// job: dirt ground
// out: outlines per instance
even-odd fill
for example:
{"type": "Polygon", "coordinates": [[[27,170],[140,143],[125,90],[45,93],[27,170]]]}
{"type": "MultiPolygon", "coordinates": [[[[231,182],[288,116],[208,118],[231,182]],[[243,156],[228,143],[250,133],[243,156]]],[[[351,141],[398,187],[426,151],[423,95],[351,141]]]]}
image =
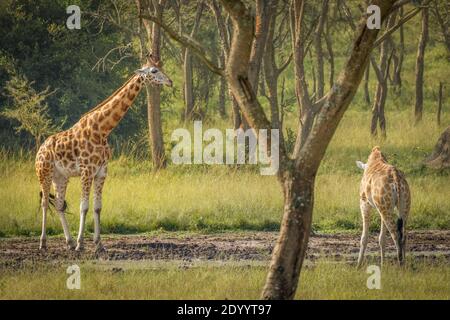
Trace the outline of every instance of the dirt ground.
{"type": "MultiPolygon", "coordinates": [[[[165,233],[157,235],[103,236],[103,243],[107,251],[101,258],[102,260],[119,261],[131,261],[144,260],[163,261],[178,260],[190,262],[195,261],[257,261],[264,262],[270,259],[270,255],[276,240],[277,233],[271,232],[242,232],[240,233],[192,234],[165,233]]],[[[38,250],[39,238],[8,238],[0,239],[0,269],[19,268],[26,265],[44,262],[54,263],[72,260],[95,260],[99,258],[94,255],[94,245],[91,239],[85,239],[85,251],[81,253],[66,250],[64,238],[55,237],[47,240],[48,248],[44,253],[38,250]]],[[[312,262],[319,258],[325,258],[355,263],[359,249],[359,236],[350,234],[318,234],[310,237],[307,261],[312,262]]],[[[450,262],[450,231],[431,231],[412,231],[408,233],[407,255],[420,259],[427,258],[444,258],[450,262]]],[[[372,233],[368,247],[368,255],[378,257],[379,251],[377,235],[372,233]]],[[[388,242],[388,255],[392,256],[395,252],[391,238],[388,242]]]]}

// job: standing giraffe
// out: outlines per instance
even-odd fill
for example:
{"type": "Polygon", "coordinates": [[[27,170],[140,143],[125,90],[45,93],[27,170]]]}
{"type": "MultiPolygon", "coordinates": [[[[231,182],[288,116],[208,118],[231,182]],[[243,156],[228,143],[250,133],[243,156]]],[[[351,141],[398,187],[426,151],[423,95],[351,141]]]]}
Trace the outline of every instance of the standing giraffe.
{"type": "Polygon", "coordinates": [[[406,234],[406,224],[410,209],[411,198],[408,184],[402,172],[387,162],[379,147],[374,147],[368,159],[367,165],[357,160],[357,166],[365,171],[360,186],[360,207],[363,220],[363,230],[361,240],[361,244],[358,261],[358,267],[360,267],[363,261],[369,233],[370,216],[371,208],[376,208],[381,217],[381,229],[379,237],[379,242],[381,254],[381,264],[383,265],[385,254],[385,249],[386,231],[389,231],[397,249],[398,262],[402,266],[405,254],[406,234]],[[393,212],[397,208],[397,215],[393,212]]]}
{"type": "Polygon", "coordinates": [[[110,158],[111,154],[107,141],[109,135],[122,119],[134,101],[146,81],[154,84],[172,86],[172,81],[160,70],[158,64],[150,57],[150,62],[140,69],[121,87],[108,98],[83,116],[74,126],[67,130],[51,136],[40,146],[36,157],[35,166],[40,185],[42,213],[42,232],[40,240],[40,250],[46,250],[46,221],[49,199],[54,196],[49,194],[52,182],[55,192],[54,203],[61,221],[68,249],[73,249],[75,245],[70,233],[65,214],[65,194],[69,178],[75,176],[81,176],[82,192],[80,211],[80,223],[76,249],[78,251],[83,250],[83,238],[86,215],[88,210],[91,185],[94,184],[94,241],[97,253],[104,251],[100,238],[100,214],[102,206],[102,190],[107,174],[107,163],[110,158]]]}

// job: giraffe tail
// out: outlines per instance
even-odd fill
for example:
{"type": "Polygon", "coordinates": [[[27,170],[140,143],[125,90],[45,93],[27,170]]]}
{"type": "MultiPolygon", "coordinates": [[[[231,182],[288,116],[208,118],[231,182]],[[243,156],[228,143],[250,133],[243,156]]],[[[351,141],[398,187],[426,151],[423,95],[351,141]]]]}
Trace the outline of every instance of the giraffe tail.
{"type": "MultiPolygon", "coordinates": [[[[55,199],[56,199],[55,195],[54,195],[50,193],[49,196],[49,203],[50,207],[57,209],[56,208],[55,203],[55,199]]],[[[66,201],[64,200],[62,211],[65,212],[68,206],[66,201]]],[[[39,194],[40,198],[40,202],[42,202],[42,192],[41,190],[39,194]]]]}

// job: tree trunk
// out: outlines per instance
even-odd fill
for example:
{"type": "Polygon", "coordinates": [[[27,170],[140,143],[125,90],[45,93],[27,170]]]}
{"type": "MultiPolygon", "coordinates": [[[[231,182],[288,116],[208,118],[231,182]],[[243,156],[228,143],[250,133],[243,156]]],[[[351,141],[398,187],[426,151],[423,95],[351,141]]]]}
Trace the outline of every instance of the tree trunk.
{"type": "Polygon", "coordinates": [[[438,105],[437,114],[437,123],[439,127],[441,123],[442,102],[443,98],[443,84],[441,81],[439,84],[438,105]]]}
{"type": "Polygon", "coordinates": [[[419,42],[416,61],[416,94],[414,114],[415,116],[415,124],[419,123],[422,119],[423,109],[423,84],[424,64],[424,60],[425,50],[428,38],[428,8],[422,8],[422,29],[420,37],[419,42]]]}
{"type": "MultiPolygon", "coordinates": [[[[193,115],[195,102],[194,95],[193,76],[192,55],[190,49],[186,47],[184,57],[184,64],[183,68],[184,76],[184,85],[185,107],[185,113],[184,117],[185,121],[190,120],[193,115]]],[[[198,30],[201,17],[203,9],[203,1],[200,1],[197,6],[196,14],[193,27],[189,37],[194,38],[198,30]]]]}
{"type": "Polygon", "coordinates": [[[444,1],[442,2],[438,1],[433,1],[434,7],[433,6],[433,11],[436,17],[436,19],[441,29],[441,30],[444,40],[445,45],[447,49],[447,56],[450,61],[450,33],[448,27],[448,3],[444,1]],[[447,21],[445,21],[445,19],[441,14],[441,10],[447,12],[447,21]],[[442,5],[444,8],[439,7],[438,5],[442,5]]]}
{"type": "MultiPolygon", "coordinates": [[[[152,161],[154,170],[165,168],[166,164],[162,127],[160,103],[160,92],[161,90],[159,86],[146,85],[147,105],[149,132],[149,137],[152,155],[152,161]]],[[[155,23],[151,23],[147,20],[143,20],[143,23],[147,32],[147,41],[150,45],[150,51],[152,55],[152,59],[157,62],[161,61],[160,57],[161,41],[161,27],[155,23]]],[[[157,17],[162,18],[163,0],[158,1],[154,1],[150,4],[141,0],[137,0],[138,12],[141,12],[147,10],[154,13],[157,17]]],[[[141,55],[144,56],[145,47],[143,38],[141,35],[141,55]]]]}
{"type": "Polygon", "coordinates": [[[366,68],[365,74],[364,77],[364,99],[367,105],[370,106],[371,103],[370,98],[369,86],[370,74],[370,64],[368,64],[366,68]]]}
{"type": "MultiPolygon", "coordinates": [[[[303,145],[297,154],[294,166],[287,163],[281,166],[286,170],[279,173],[285,198],[284,214],[279,237],[273,252],[271,264],[262,296],[266,299],[293,299],[298,285],[299,277],[309,238],[314,198],[314,187],[315,177],[321,161],[338,125],[354,96],[361,81],[374,43],[378,33],[377,29],[369,30],[366,25],[366,19],[362,19],[349,57],[337,81],[329,93],[303,145]]],[[[387,13],[393,5],[393,0],[380,0],[373,2],[380,7],[382,20],[386,18],[387,13]]],[[[299,12],[294,0],[294,15],[298,16],[299,12]]]]}
{"type": "Polygon", "coordinates": [[[328,53],[328,60],[330,67],[329,82],[329,86],[331,90],[331,88],[334,82],[335,67],[334,58],[334,54],[331,37],[330,24],[329,18],[327,17],[326,27],[326,31],[325,35],[326,45],[328,53]]]}
{"type": "Polygon", "coordinates": [[[315,55],[317,67],[317,89],[315,99],[318,100],[323,97],[325,84],[324,75],[324,63],[322,45],[322,37],[327,16],[328,12],[328,6],[329,0],[323,0],[321,8],[321,12],[320,14],[319,21],[315,30],[313,39],[315,50],[315,55]]]}
{"type": "Polygon", "coordinates": [[[184,95],[185,109],[184,120],[187,121],[191,119],[194,109],[194,104],[193,81],[192,59],[189,48],[186,48],[185,51],[183,68],[184,80],[184,95]]]}
{"type": "MultiPolygon", "coordinates": [[[[307,136],[311,130],[315,115],[315,110],[309,94],[304,65],[305,55],[304,49],[306,41],[305,40],[306,36],[304,30],[304,20],[306,2],[301,0],[294,0],[292,7],[290,21],[294,63],[295,83],[295,87],[297,102],[299,106],[299,123],[301,128],[297,133],[297,138],[293,153],[295,158],[297,156],[301,148],[306,141],[307,136]]],[[[314,72],[312,74],[314,78],[314,72]]]]}
{"type": "Polygon", "coordinates": [[[300,171],[292,172],[281,178],[284,200],[284,211],[281,226],[281,231],[272,255],[272,260],[263,293],[262,299],[293,299],[296,291],[303,262],[306,253],[311,227],[312,216],[314,201],[314,191],[315,173],[300,171]]]}
{"type": "MultiPolygon", "coordinates": [[[[371,132],[372,136],[377,136],[378,132],[378,124],[380,129],[382,138],[386,138],[386,130],[385,107],[388,91],[387,79],[389,74],[389,63],[390,61],[389,56],[392,52],[393,48],[392,43],[392,38],[389,37],[381,43],[380,54],[380,67],[377,66],[372,58],[372,64],[376,73],[378,82],[374,99],[372,110],[371,132]]],[[[395,25],[396,14],[392,13],[389,18],[387,24],[387,28],[388,30],[395,25]]]]}
{"type": "MultiPolygon", "coordinates": [[[[330,91],[319,105],[317,116],[305,141],[293,159],[288,156],[282,144],[279,145],[279,168],[278,175],[285,198],[284,215],[279,238],[274,249],[266,283],[262,295],[266,299],[292,299],[295,294],[301,269],[309,238],[314,198],[314,185],[316,175],[327,148],[344,114],[354,97],[363,76],[371,51],[376,40],[379,30],[367,28],[367,18],[365,14],[356,31],[356,36],[348,58],[338,78],[330,91]]],[[[233,38],[225,73],[229,87],[253,129],[257,130],[270,128],[270,123],[250,84],[248,76],[252,40],[254,35],[254,25],[251,12],[241,0],[221,0],[233,23],[233,38]]],[[[385,20],[395,0],[372,0],[380,7],[381,19],[385,20]]],[[[294,0],[293,8],[294,22],[302,22],[299,18],[304,7],[300,1],[294,0]]],[[[294,56],[299,55],[295,51],[303,48],[294,34],[294,56]]],[[[196,47],[185,38],[181,41],[186,45],[196,47]]],[[[300,23],[295,23],[294,31],[298,34],[300,23]]],[[[269,140],[266,145],[277,142],[269,140]]],[[[296,82],[301,80],[296,75],[296,82]]],[[[200,57],[203,55],[197,52],[200,57]]]]}
{"type": "Polygon", "coordinates": [[[425,160],[425,164],[429,167],[435,169],[441,169],[450,167],[450,125],[441,135],[436,145],[432,154],[425,160]]]}
{"type": "MultiPolygon", "coordinates": [[[[226,118],[226,96],[227,88],[226,81],[224,77],[220,77],[219,83],[218,94],[218,110],[219,114],[222,119],[226,118]]],[[[219,66],[222,68],[226,67],[225,66],[225,59],[223,51],[221,51],[219,55],[219,66]]]]}
{"type": "MultiPolygon", "coordinates": [[[[404,29],[403,25],[401,25],[399,31],[399,36],[400,40],[399,41],[398,58],[395,64],[394,64],[393,87],[394,92],[397,96],[401,95],[402,84],[402,80],[401,75],[403,65],[405,49],[404,40],[404,29]]],[[[403,8],[402,6],[399,10],[399,15],[400,13],[399,19],[403,18],[403,8]]]]}

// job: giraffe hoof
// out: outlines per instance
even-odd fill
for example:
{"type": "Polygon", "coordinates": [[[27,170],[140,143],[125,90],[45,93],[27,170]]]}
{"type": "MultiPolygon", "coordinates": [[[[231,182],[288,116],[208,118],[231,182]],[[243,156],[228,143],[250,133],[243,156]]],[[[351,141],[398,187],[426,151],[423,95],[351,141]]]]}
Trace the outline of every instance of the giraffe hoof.
{"type": "Polygon", "coordinates": [[[45,251],[47,250],[47,246],[45,238],[44,240],[41,240],[40,243],[39,250],[41,251],[45,251]]]}
{"type": "Polygon", "coordinates": [[[75,250],[75,251],[80,252],[84,251],[84,247],[83,245],[79,243],[76,247],[75,250]]]}
{"type": "Polygon", "coordinates": [[[70,250],[74,250],[76,246],[74,241],[72,240],[70,240],[66,242],[67,246],[67,249],[70,250]]]}
{"type": "Polygon", "coordinates": [[[96,257],[100,257],[106,255],[107,251],[104,246],[100,243],[96,246],[95,255],[96,257]]]}

